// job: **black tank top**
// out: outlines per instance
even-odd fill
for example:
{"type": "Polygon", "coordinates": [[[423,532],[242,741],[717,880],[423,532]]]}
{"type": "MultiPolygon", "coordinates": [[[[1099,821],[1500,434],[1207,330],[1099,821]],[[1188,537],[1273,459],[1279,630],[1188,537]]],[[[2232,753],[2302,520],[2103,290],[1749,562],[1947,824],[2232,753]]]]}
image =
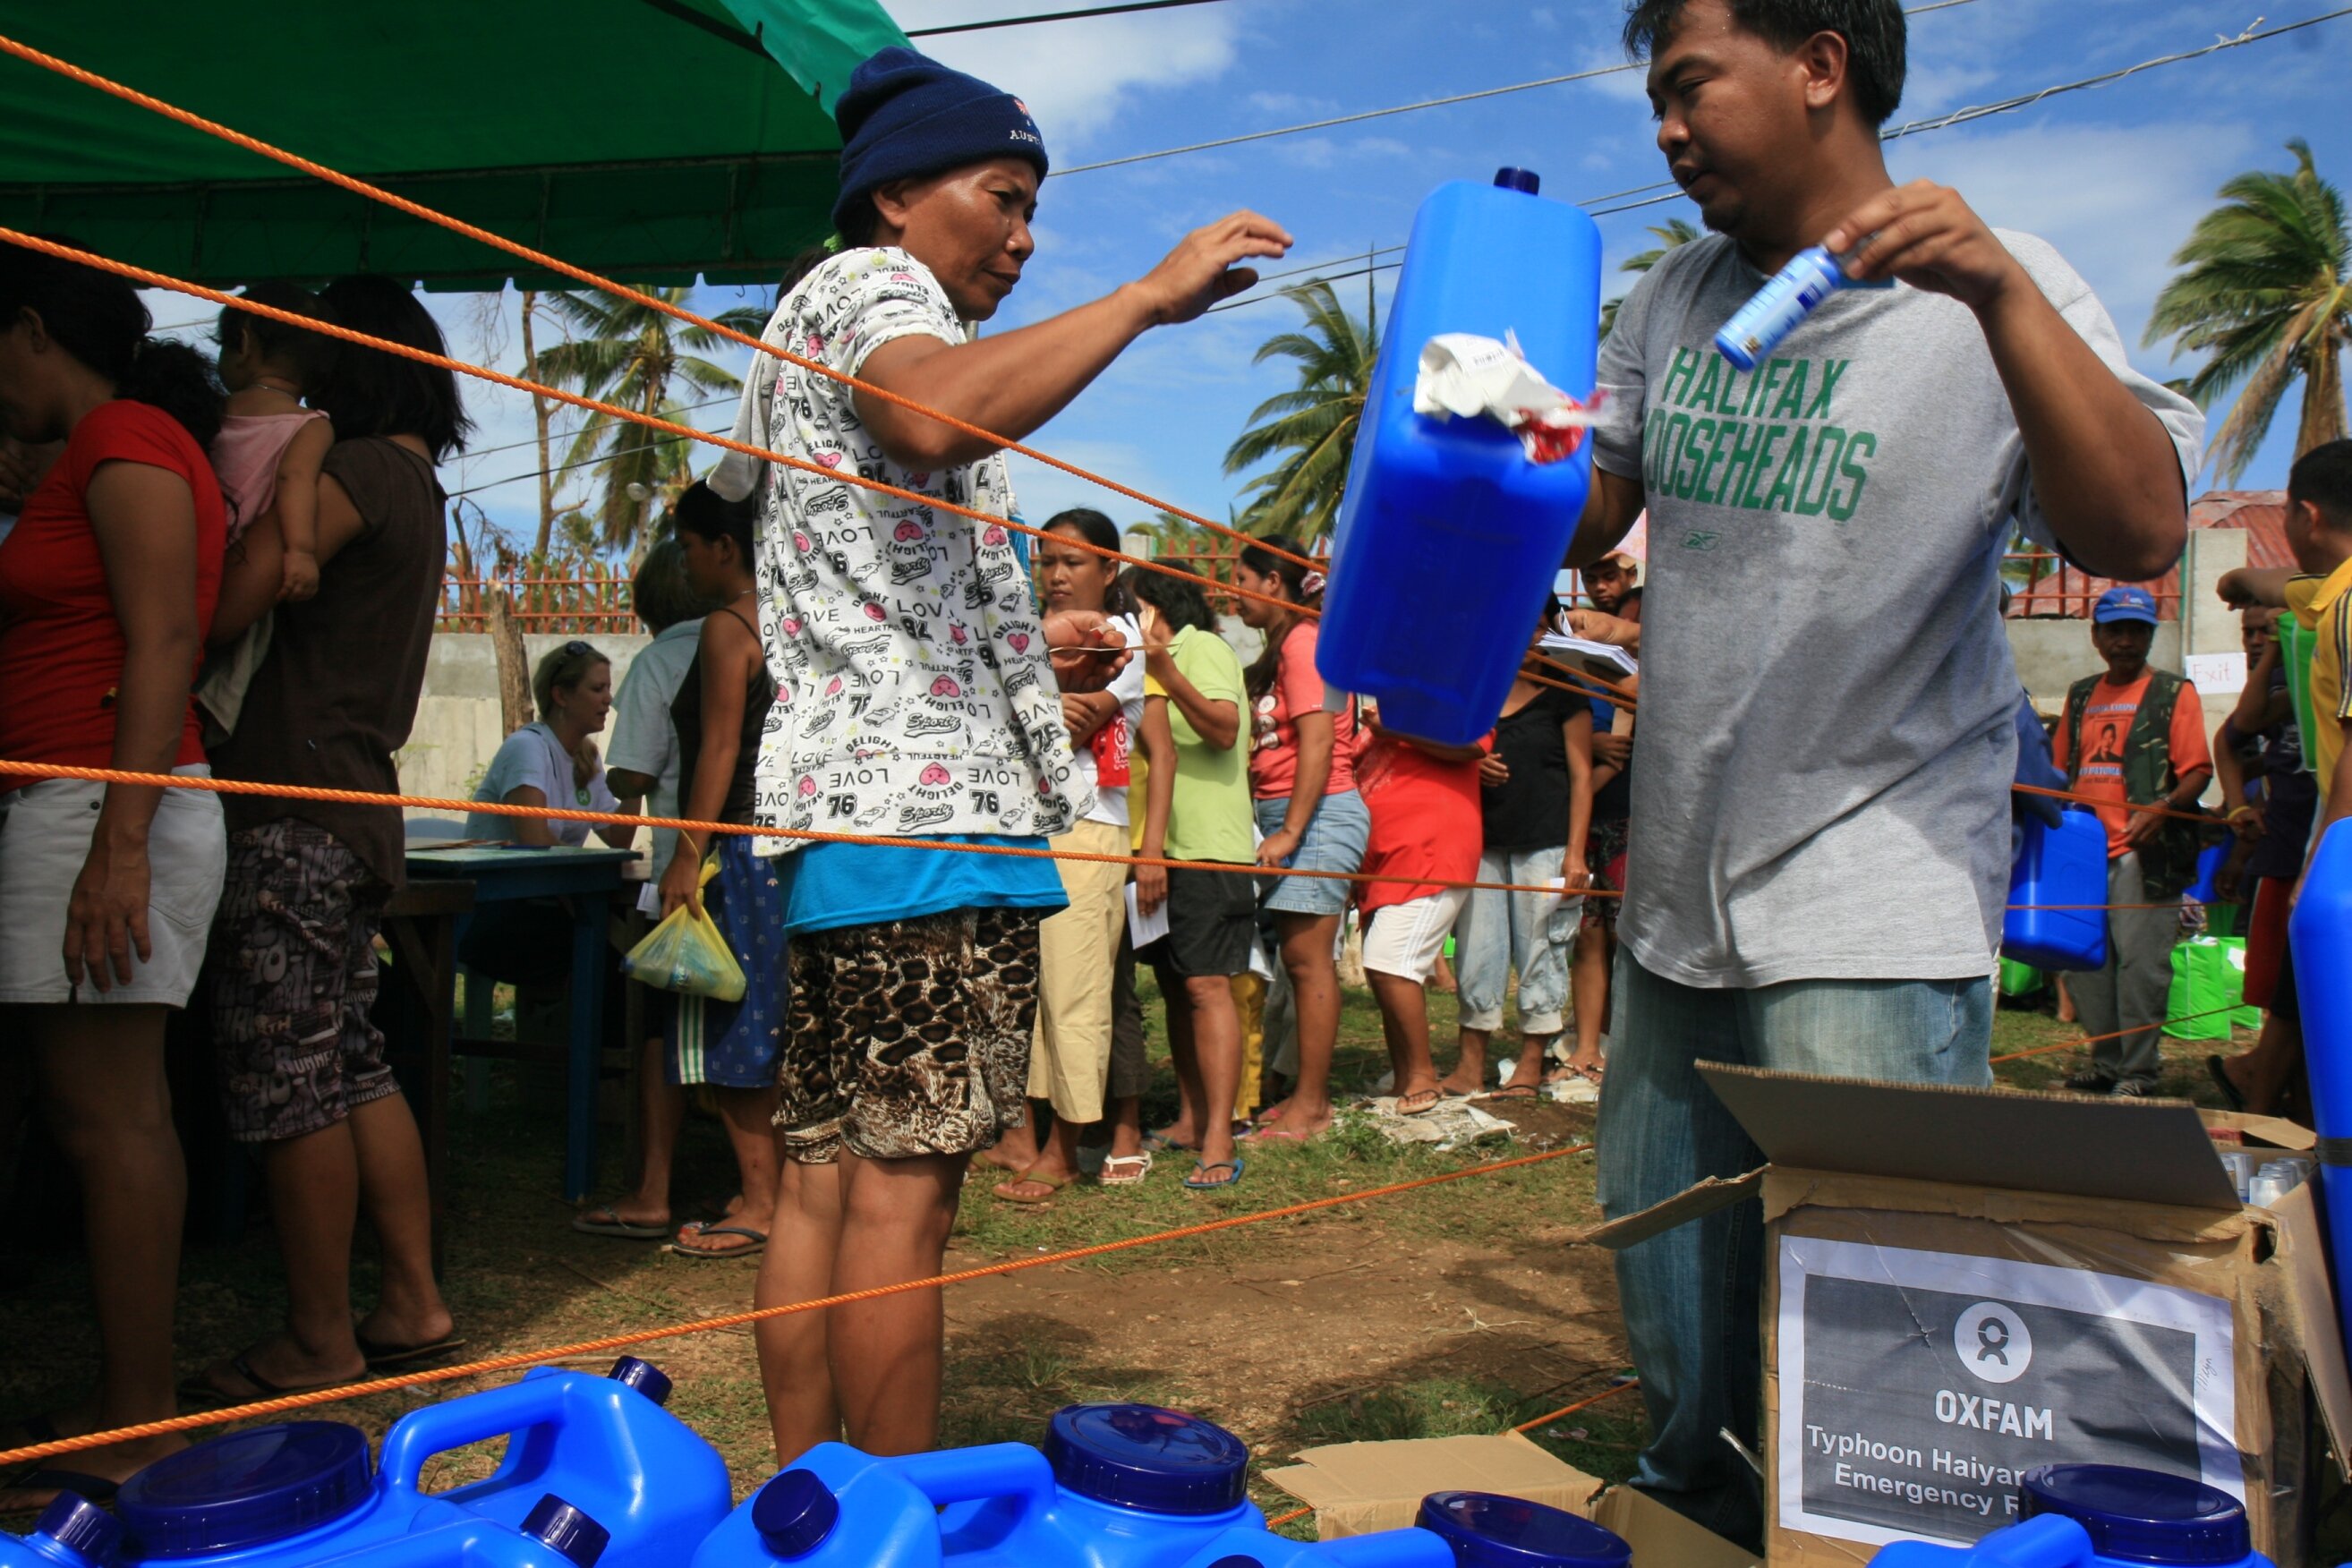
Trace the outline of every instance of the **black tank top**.
{"type": "MultiPolygon", "coordinates": [[[[775,697],[775,685],[763,659],[749,685],[743,711],[735,765],[718,820],[733,825],[751,825],[755,819],[757,763],[764,721],[775,697]]],[[[698,649],[684,676],[670,709],[680,748],[679,802],[684,814],[691,798],[703,734],[701,690],[702,670],[698,649]]],[[[757,628],[735,605],[728,605],[720,613],[735,615],[758,639],[757,628]]]]}

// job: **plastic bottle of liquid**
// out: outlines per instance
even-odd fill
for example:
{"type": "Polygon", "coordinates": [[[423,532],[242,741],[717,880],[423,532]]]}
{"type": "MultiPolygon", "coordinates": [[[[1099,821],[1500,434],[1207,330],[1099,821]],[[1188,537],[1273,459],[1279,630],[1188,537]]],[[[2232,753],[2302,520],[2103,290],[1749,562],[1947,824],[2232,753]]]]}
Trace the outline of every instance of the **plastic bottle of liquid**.
{"type": "Polygon", "coordinates": [[[123,1526],[111,1513],[68,1490],[58,1495],[39,1516],[32,1531],[24,1535],[0,1534],[0,1564],[9,1568],[119,1568],[127,1554],[128,1541],[123,1526]]]}
{"type": "Polygon", "coordinates": [[[2106,956],[2106,915],[2100,907],[2107,901],[2108,858],[2105,829],[2095,811],[2069,807],[2054,829],[2033,818],[2023,823],[2021,847],[2014,866],[2008,903],[2032,907],[2010,909],[2004,915],[2002,956],[2041,970],[2097,970],[2106,956]]]}
{"type": "Polygon", "coordinates": [[[839,1443],[820,1444],[768,1483],[709,1536],[694,1557],[695,1568],[756,1568],[768,1563],[820,1568],[1174,1568],[1230,1531],[1270,1541],[1262,1512],[1246,1500],[1247,1447],[1222,1428],[1176,1412],[1138,1404],[1068,1406],[1052,1417],[1044,1449],[1012,1443],[879,1459],[839,1443]]]}
{"type": "Polygon", "coordinates": [[[544,1494],[553,1492],[579,1503],[612,1535],[603,1568],[670,1568],[728,1516],[733,1498],[725,1462],[709,1444],[662,1408],[671,1391],[670,1380],[648,1363],[625,1355],[605,1374],[538,1368],[513,1384],[414,1411],[395,1424],[383,1440],[378,1487],[412,1508],[425,1500],[417,1488],[423,1467],[436,1453],[503,1436],[511,1436],[503,1462],[490,1478],[431,1498],[518,1528],[544,1494]]]}
{"type": "Polygon", "coordinates": [[[2352,1328],[2352,1301],[2345,1292],[2352,1273],[2352,1166],[2344,1152],[2352,1134],[2352,825],[2340,821],[2330,826],[2314,851],[2289,925],[2295,986],[2303,1017],[2305,1054],[2320,1158],[2321,1205],[2327,1222],[2339,1312],[2347,1328],[2352,1328]]]}
{"type": "Polygon", "coordinates": [[[1507,168],[1489,187],[1461,181],[1442,185],[1420,206],[1382,338],[1340,510],[1318,645],[1318,668],[1329,684],[1378,701],[1384,725],[1449,745],[1474,743],[1497,717],[1579,521],[1590,484],[1590,444],[1559,462],[1534,463],[1512,431],[1493,419],[1423,416],[1412,408],[1421,351],[1432,337],[1455,332],[1517,342],[1530,368],[1560,392],[1589,402],[1594,383],[1601,244],[1593,221],[1580,209],[1539,196],[1535,174],[1507,168]]]}
{"type": "MultiPolygon", "coordinates": [[[[210,1441],[153,1463],[124,1483],[115,1501],[116,1519],[131,1539],[114,1568],[168,1563],[195,1568],[310,1568],[332,1560],[348,1568],[596,1568],[608,1535],[592,1518],[551,1493],[541,1495],[515,1525],[494,1521],[434,1499],[407,1503],[370,1481],[366,1437],[358,1428],[339,1423],[305,1422],[252,1428],[210,1441]]],[[[66,1541],[28,1539],[21,1562],[61,1563],[66,1541]]],[[[110,1568],[84,1544],[83,1560],[110,1568]]]]}
{"type": "Polygon", "coordinates": [[[2269,1560],[2253,1552],[2244,1508],[2226,1494],[2194,1480],[2123,1467],[2084,1464],[2047,1466],[2027,1472],[2018,1492],[2022,1521],[1993,1532],[1970,1547],[1905,1542],[1885,1547],[1871,1559],[1872,1568],[2273,1568],[2269,1560]]]}
{"type": "Polygon", "coordinates": [[[1801,250],[1745,304],[1716,335],[1715,343],[1721,354],[1742,373],[1753,372],[1807,316],[1831,295],[1843,289],[1885,289],[1894,287],[1891,279],[1858,282],[1849,278],[1840,258],[1819,246],[1801,250]]]}

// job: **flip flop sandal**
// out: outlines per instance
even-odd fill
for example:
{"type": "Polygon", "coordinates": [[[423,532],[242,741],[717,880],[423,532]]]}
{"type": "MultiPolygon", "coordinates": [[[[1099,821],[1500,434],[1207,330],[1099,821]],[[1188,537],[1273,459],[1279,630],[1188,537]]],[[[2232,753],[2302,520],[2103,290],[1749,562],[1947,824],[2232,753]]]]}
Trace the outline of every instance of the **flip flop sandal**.
{"type": "Polygon", "coordinates": [[[1183,1185],[1189,1190],[1202,1191],[1231,1187],[1239,1184],[1245,1169],[1245,1161],[1237,1156],[1229,1161],[1212,1163],[1196,1161],[1193,1173],[1184,1177],[1183,1185]],[[1202,1181],[1202,1175],[1213,1171],[1224,1171],[1230,1173],[1224,1176],[1202,1181]]]}
{"type": "Polygon", "coordinates": [[[1055,1178],[1041,1175],[1033,1171],[1025,1171],[1013,1175],[1010,1180],[997,1184],[992,1189],[992,1195],[1001,1201],[1018,1205],[1031,1206],[1048,1203],[1076,1178],[1070,1177],[1055,1178]],[[1006,1190],[1025,1184],[1045,1187],[1048,1191],[1042,1196],[1018,1195],[1006,1190]]]}
{"type": "Polygon", "coordinates": [[[2246,1102],[2242,1093],[2227,1074],[2223,1058],[2218,1055],[2209,1055],[2205,1059],[2205,1065],[2210,1078],[2231,1111],[2242,1113],[2246,1109],[2246,1102]]]}
{"type": "Polygon", "coordinates": [[[1402,1116],[1421,1116],[1430,1114],[1444,1103],[1444,1097],[1437,1090],[1425,1090],[1395,1098],[1394,1113],[1402,1116]]]}
{"type": "Polygon", "coordinates": [[[1099,1184],[1107,1186],[1138,1184],[1147,1178],[1153,1167],[1153,1155],[1147,1152],[1137,1155],[1122,1156],[1112,1155],[1105,1157],[1097,1181],[1099,1184]]]}
{"type": "Polygon", "coordinates": [[[1330,1129],[1327,1127],[1314,1131],[1300,1131],[1296,1130],[1263,1127],[1241,1136],[1251,1142],[1265,1143],[1295,1143],[1303,1144],[1313,1141],[1330,1129]]]}
{"type": "Polygon", "coordinates": [[[364,1335],[356,1335],[358,1344],[372,1371],[388,1371],[414,1365],[428,1360],[442,1359],[465,1347],[467,1341],[453,1333],[431,1342],[403,1345],[373,1340],[364,1335]]]}
{"type": "Polygon", "coordinates": [[[1158,1132],[1145,1134],[1143,1141],[1149,1151],[1196,1152],[1197,1144],[1175,1142],[1158,1132]]]}
{"type": "Polygon", "coordinates": [[[624,1219],[613,1205],[607,1205],[582,1213],[572,1220],[572,1229],[582,1234],[625,1239],[658,1239],[669,1234],[670,1226],[667,1221],[659,1224],[642,1224],[624,1219]]]}
{"type": "MultiPolygon", "coordinates": [[[[121,1484],[110,1479],[71,1469],[42,1468],[6,1480],[5,1490],[61,1493],[72,1492],[100,1507],[113,1502],[121,1484]]],[[[37,1513],[47,1507],[47,1503],[5,1511],[26,1514],[37,1513]]]]}
{"type": "Polygon", "coordinates": [[[1476,1098],[1488,1102],[1508,1100],[1533,1100],[1540,1098],[1540,1089],[1537,1086],[1513,1084],[1504,1086],[1490,1093],[1476,1098]]]}
{"type": "Polygon", "coordinates": [[[767,1234],[747,1226],[688,1222],[678,1233],[680,1238],[667,1244],[665,1250],[675,1255],[706,1260],[720,1260],[755,1257],[763,1251],[768,1240],[767,1234]],[[689,1232],[699,1237],[730,1236],[746,1238],[752,1244],[744,1247],[721,1250],[704,1249],[683,1245],[683,1239],[689,1232]]]}
{"type": "Polygon", "coordinates": [[[201,1373],[180,1384],[178,1392],[183,1400],[211,1409],[250,1402],[254,1398],[272,1399],[349,1385],[364,1380],[363,1376],[335,1378],[303,1385],[281,1385],[262,1376],[250,1365],[249,1352],[242,1352],[231,1357],[227,1363],[230,1370],[257,1392],[250,1396],[221,1389],[201,1373]]]}

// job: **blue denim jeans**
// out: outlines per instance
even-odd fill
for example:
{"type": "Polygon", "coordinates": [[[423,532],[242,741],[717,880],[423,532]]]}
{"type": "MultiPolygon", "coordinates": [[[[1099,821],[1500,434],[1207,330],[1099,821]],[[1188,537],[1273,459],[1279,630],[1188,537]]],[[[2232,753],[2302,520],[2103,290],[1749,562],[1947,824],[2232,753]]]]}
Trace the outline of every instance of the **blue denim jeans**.
{"type": "MultiPolygon", "coordinates": [[[[1569,989],[1568,943],[1555,940],[1550,915],[1561,900],[1556,894],[1472,889],[1454,931],[1461,1027],[1491,1032],[1501,1029],[1507,989],[1513,967],[1520,973],[1517,1003],[1522,1035],[1533,1037],[1560,1034],[1569,989]]],[[[1564,846],[1536,849],[1489,849],[1483,852],[1476,880],[1540,887],[1561,877],[1564,846]]]]}
{"type": "MultiPolygon", "coordinates": [[[[1708,1177],[1734,1177],[1761,1163],[1760,1153],[1695,1068],[1699,1060],[1894,1081],[1990,1085],[1992,980],[1799,981],[1754,989],[1696,989],[1650,974],[1622,947],[1614,968],[1612,1045],[1597,1128],[1599,1200],[1609,1219],[1641,1211],[1708,1177]]],[[[1757,1452],[1761,1402],[1760,1321],[1764,1243],[1760,1205],[1752,1200],[1696,1219],[1618,1253],[1621,1309],[1654,1433],[1634,1477],[1643,1489],[1729,1540],[1761,1548],[1761,1479],[1718,1434],[1727,1428],[1757,1452]]]]}

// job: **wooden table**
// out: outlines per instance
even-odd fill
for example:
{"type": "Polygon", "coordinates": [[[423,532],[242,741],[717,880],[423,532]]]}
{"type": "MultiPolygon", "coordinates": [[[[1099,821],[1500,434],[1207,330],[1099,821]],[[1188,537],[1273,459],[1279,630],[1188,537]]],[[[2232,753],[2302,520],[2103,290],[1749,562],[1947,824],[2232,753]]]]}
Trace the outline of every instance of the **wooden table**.
{"type": "MultiPolygon", "coordinates": [[[[611,964],[607,931],[609,900],[624,888],[625,868],[637,858],[635,850],[595,847],[534,848],[510,845],[436,848],[428,840],[411,843],[404,861],[412,889],[433,882],[462,881],[473,884],[473,910],[503,901],[553,898],[569,900],[572,912],[568,1044],[562,1055],[567,1068],[564,1198],[576,1202],[588,1195],[594,1173],[597,1094],[602,1063],[604,995],[611,964]]],[[[536,1054],[519,1044],[492,1043],[470,1025],[466,1033],[446,1032],[451,1052],[529,1058],[536,1054]]],[[[488,1020],[487,985],[467,985],[467,1020],[488,1020]]],[[[452,961],[470,916],[457,915],[450,934],[452,961]]],[[[446,1098],[446,1069],[426,1092],[446,1098]]],[[[436,1125],[446,1106],[436,1105],[436,1125]]]]}

